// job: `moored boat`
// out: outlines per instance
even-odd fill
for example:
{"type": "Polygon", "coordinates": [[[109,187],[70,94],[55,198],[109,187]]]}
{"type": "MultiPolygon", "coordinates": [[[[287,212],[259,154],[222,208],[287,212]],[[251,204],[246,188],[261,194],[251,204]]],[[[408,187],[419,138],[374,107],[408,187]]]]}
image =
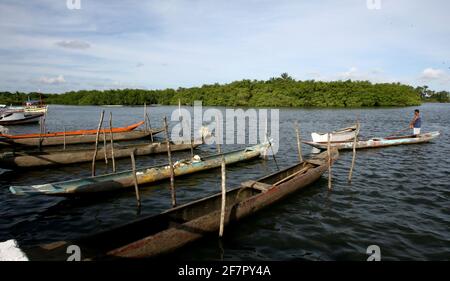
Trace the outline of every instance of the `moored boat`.
{"type": "MultiPolygon", "coordinates": [[[[90,260],[154,257],[172,252],[203,237],[204,235],[218,231],[220,222],[222,193],[218,193],[168,210],[156,215],[150,215],[111,229],[70,241],[61,241],[39,246],[31,247],[20,247],[29,260],[67,260],[67,246],[77,245],[83,254],[83,259],[90,260]]],[[[247,181],[236,187],[226,192],[225,225],[236,222],[257,212],[285,198],[291,194],[317,181],[328,168],[328,157],[326,151],[308,160],[254,181],[247,181]]],[[[331,154],[332,162],[338,158],[338,150],[332,149],[331,154]]]]}
{"type": "Polygon", "coordinates": [[[25,114],[25,112],[15,111],[9,111],[2,113],[0,116],[0,125],[17,125],[34,123],[38,123],[40,119],[44,114],[42,113],[29,114],[25,114]]]}
{"type": "MultiPolygon", "coordinates": [[[[82,148],[84,149],[71,149],[55,151],[33,152],[28,152],[24,151],[18,152],[6,152],[0,154],[0,168],[7,169],[29,168],[51,166],[63,165],[87,162],[93,161],[94,149],[82,148]]],[[[124,146],[114,145],[114,158],[117,159],[127,157],[129,157],[132,152],[137,156],[148,155],[167,152],[167,143],[163,142],[164,143],[149,143],[124,146]]],[[[171,151],[181,151],[191,149],[191,144],[171,144],[171,151]]],[[[96,157],[97,161],[105,159],[105,148],[103,147],[98,150],[96,157]]],[[[106,148],[106,157],[111,158],[112,152],[111,147],[109,144],[106,148]]],[[[192,148],[196,148],[200,144],[193,144],[192,148]]]]}
{"type": "MultiPolygon", "coordinates": [[[[346,141],[354,139],[356,132],[357,126],[355,125],[353,126],[337,130],[330,133],[330,137],[330,141],[334,142],[341,141],[346,141]]],[[[322,133],[312,132],[311,135],[313,142],[327,142],[328,140],[328,135],[329,133],[322,133]]]]}
{"type": "MultiPolygon", "coordinates": [[[[18,139],[14,139],[8,138],[3,135],[0,135],[0,146],[17,146],[23,148],[31,147],[48,146],[60,146],[73,144],[82,144],[95,143],[96,139],[96,134],[89,134],[87,135],[80,135],[62,136],[48,137],[42,138],[38,137],[18,139]]],[[[153,134],[154,135],[163,131],[162,127],[161,129],[156,129],[145,131],[141,130],[137,131],[131,131],[115,133],[114,132],[113,137],[114,141],[126,141],[135,140],[139,139],[146,138],[153,134]]],[[[105,137],[108,142],[110,139],[110,134],[106,132],[105,137]]],[[[100,138],[103,139],[103,133],[100,138]]]]}
{"type": "MultiPolygon", "coordinates": [[[[98,176],[53,183],[27,186],[11,186],[10,191],[16,195],[51,195],[62,196],[81,195],[118,190],[126,188],[134,185],[134,178],[132,170],[98,176]]],[[[265,143],[226,153],[209,156],[201,158],[197,156],[192,159],[180,160],[173,164],[174,176],[181,176],[220,167],[223,154],[223,156],[227,165],[256,158],[269,147],[269,143],[265,143]]],[[[165,179],[170,178],[170,167],[167,165],[161,165],[136,169],[137,180],[139,185],[153,183],[165,179]]]]}
{"type": "MultiPolygon", "coordinates": [[[[392,137],[378,138],[373,138],[366,140],[358,140],[356,143],[356,149],[376,148],[392,146],[411,144],[425,143],[430,141],[438,137],[441,133],[436,131],[436,132],[425,133],[417,135],[403,136],[392,137]]],[[[349,150],[353,148],[354,141],[345,141],[341,142],[330,142],[330,146],[334,148],[341,150],[349,150]]],[[[316,148],[323,150],[327,149],[327,142],[315,142],[303,141],[303,143],[307,144],[316,148]]]]}

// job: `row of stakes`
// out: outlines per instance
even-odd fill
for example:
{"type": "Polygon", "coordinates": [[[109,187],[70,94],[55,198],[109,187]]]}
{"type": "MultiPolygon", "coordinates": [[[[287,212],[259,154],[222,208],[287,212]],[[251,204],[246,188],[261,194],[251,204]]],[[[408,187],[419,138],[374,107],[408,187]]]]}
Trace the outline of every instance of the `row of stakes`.
{"type": "MultiPolygon", "coordinates": [[[[176,207],[176,194],[174,184],[174,170],[171,152],[171,145],[169,136],[167,118],[164,116],[164,125],[165,139],[167,147],[168,158],[170,171],[170,181],[171,201],[172,207],[176,207]]],[[[221,170],[221,190],[222,196],[220,222],[219,233],[219,237],[223,236],[226,209],[226,163],[224,155],[222,153],[221,170]]],[[[96,134],[95,148],[92,163],[92,176],[94,177],[96,173],[96,167],[95,165],[98,152],[98,146],[100,134],[104,118],[104,109],[101,113],[100,120],[96,134]]],[[[136,171],[135,154],[135,150],[133,150],[130,155],[137,203],[139,210],[141,206],[141,200],[140,196],[136,171]]],[[[331,146],[331,133],[327,133],[328,177],[328,189],[332,190],[332,182],[331,169],[332,165],[331,146]]],[[[357,122],[356,132],[353,143],[353,152],[351,165],[348,177],[348,182],[351,183],[356,157],[356,146],[360,128],[359,122],[357,122]]],[[[114,141],[112,127],[112,112],[110,112],[109,124],[109,128],[111,152],[112,169],[114,174],[116,171],[116,165],[114,155],[114,141]]],[[[297,143],[299,163],[303,162],[300,131],[300,127],[297,121],[295,123],[295,128],[297,143]]],[[[146,104],[144,104],[144,114],[145,130],[150,132],[151,141],[153,142],[153,137],[150,120],[147,111],[146,104]]],[[[106,164],[108,164],[108,160],[106,146],[106,133],[103,129],[104,155],[106,164]]],[[[42,136],[45,131],[45,117],[42,117],[40,124],[40,131],[42,136]]],[[[217,143],[217,150],[220,155],[222,152],[221,145],[217,143]]],[[[65,126],[64,129],[64,151],[66,148],[66,143],[65,126]]],[[[193,158],[193,144],[191,138],[191,155],[193,158]]],[[[39,149],[43,140],[43,138],[41,136],[41,141],[39,143],[39,149]]],[[[277,163],[274,153],[272,153],[275,163],[277,163]]],[[[270,147],[272,148],[271,142],[269,142],[270,147]]]]}

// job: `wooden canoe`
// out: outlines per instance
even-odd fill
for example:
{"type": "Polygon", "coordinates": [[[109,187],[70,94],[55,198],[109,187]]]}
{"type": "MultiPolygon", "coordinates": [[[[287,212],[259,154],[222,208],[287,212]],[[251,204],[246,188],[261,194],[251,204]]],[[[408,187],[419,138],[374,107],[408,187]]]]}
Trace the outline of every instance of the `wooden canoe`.
{"type": "MultiPolygon", "coordinates": [[[[10,113],[5,113],[0,116],[0,125],[6,126],[7,125],[18,125],[34,123],[38,123],[40,119],[44,114],[43,113],[31,114],[24,114],[24,112],[8,112],[10,113]]],[[[0,135],[1,137],[1,132],[0,135]]]]}
{"type": "MultiPolygon", "coordinates": [[[[1,137],[9,139],[13,139],[17,140],[17,139],[40,138],[46,138],[62,136],[68,136],[91,135],[95,135],[97,132],[97,130],[75,130],[77,131],[57,132],[51,132],[43,134],[36,133],[32,134],[9,135],[5,134],[0,134],[1,137]]],[[[144,120],[140,122],[136,123],[129,126],[116,128],[112,128],[112,132],[114,133],[127,132],[131,131],[144,124],[144,120]]],[[[102,129],[99,133],[110,133],[110,129],[102,129]]],[[[44,114],[38,115],[40,116],[44,114]]]]}
{"type": "MultiPolygon", "coordinates": [[[[10,191],[16,195],[51,195],[62,196],[85,195],[95,193],[111,191],[123,189],[134,185],[134,179],[132,171],[121,172],[92,177],[61,182],[27,186],[11,186],[10,191]]],[[[261,152],[270,146],[266,143],[242,149],[231,152],[204,157],[203,159],[192,159],[180,160],[173,164],[175,176],[181,176],[220,167],[223,154],[227,165],[252,159],[260,156],[261,152]]],[[[170,169],[168,165],[162,165],[136,169],[137,180],[139,185],[151,183],[170,178],[170,169]]]]}
{"type": "MultiPolygon", "coordinates": [[[[86,135],[72,135],[64,137],[65,136],[58,136],[43,138],[38,137],[13,139],[9,138],[0,138],[0,146],[25,146],[38,147],[39,145],[44,146],[54,146],[59,145],[63,146],[64,142],[68,145],[73,144],[78,144],[95,143],[96,139],[96,134],[88,134],[86,135]]],[[[134,140],[148,137],[153,134],[154,135],[159,133],[163,131],[162,127],[157,129],[153,129],[149,131],[136,131],[138,130],[124,132],[114,133],[113,136],[114,141],[123,141],[134,140]]],[[[107,131],[106,136],[106,140],[110,140],[110,135],[107,131]]],[[[99,139],[103,140],[103,136],[101,134],[99,139]]]]}
{"type": "MultiPolygon", "coordinates": [[[[147,216],[111,229],[71,241],[61,241],[33,247],[20,247],[30,260],[66,260],[68,256],[66,252],[69,245],[76,245],[80,247],[83,259],[92,260],[154,257],[172,252],[203,237],[209,233],[218,232],[220,219],[221,201],[221,192],[217,194],[165,211],[157,215],[147,216]]],[[[227,191],[226,196],[225,225],[238,221],[264,208],[317,181],[328,168],[328,157],[326,152],[315,157],[255,181],[243,182],[240,186],[227,191]]],[[[332,149],[332,162],[338,158],[338,150],[332,149]]]]}
{"type": "MultiPolygon", "coordinates": [[[[348,141],[354,139],[356,132],[356,125],[353,126],[341,129],[331,132],[330,138],[332,142],[343,141],[348,141]]],[[[328,138],[328,133],[322,133],[313,132],[311,135],[313,142],[327,142],[328,138]]]]}
{"type": "MultiPolygon", "coordinates": [[[[434,139],[440,135],[440,132],[431,132],[418,135],[393,137],[379,138],[373,138],[366,140],[361,140],[357,141],[356,146],[357,149],[376,148],[391,146],[410,144],[426,143],[434,139]]],[[[353,141],[345,141],[343,142],[331,142],[330,145],[331,147],[336,148],[340,150],[348,150],[353,149],[353,141]]],[[[316,148],[323,150],[327,149],[327,142],[312,142],[304,141],[303,143],[307,144],[316,148]]]]}
{"type": "MultiPolygon", "coordinates": [[[[92,161],[94,154],[94,148],[88,149],[76,149],[42,152],[28,152],[24,151],[20,152],[7,152],[0,154],[0,168],[7,169],[29,168],[62,165],[72,164],[92,161]]],[[[167,145],[166,141],[161,143],[149,143],[126,146],[114,145],[114,156],[117,160],[119,158],[130,157],[131,152],[138,156],[155,154],[167,152],[167,145]]],[[[171,144],[171,152],[180,151],[192,149],[190,144],[171,144]]],[[[105,159],[105,150],[102,146],[98,151],[96,158],[97,161],[105,159]]],[[[109,144],[106,148],[106,154],[109,159],[111,159],[111,147],[109,144]]],[[[193,144],[193,148],[199,147],[199,144],[193,144]]]]}

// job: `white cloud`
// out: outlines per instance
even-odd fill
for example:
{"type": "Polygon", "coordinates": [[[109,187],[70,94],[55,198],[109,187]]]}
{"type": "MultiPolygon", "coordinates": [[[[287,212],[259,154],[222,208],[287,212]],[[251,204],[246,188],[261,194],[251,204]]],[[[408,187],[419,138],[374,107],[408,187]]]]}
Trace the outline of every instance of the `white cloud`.
{"type": "Polygon", "coordinates": [[[37,82],[44,84],[54,85],[58,84],[62,84],[66,82],[63,75],[60,75],[56,77],[46,77],[44,76],[38,79],[37,82]]]}
{"type": "Polygon", "coordinates": [[[439,69],[429,68],[425,68],[427,69],[424,69],[420,78],[425,81],[438,81],[445,82],[450,81],[450,75],[443,70],[439,69]]]}
{"type": "Polygon", "coordinates": [[[62,41],[56,42],[56,46],[57,45],[64,48],[74,49],[78,49],[82,50],[90,48],[90,44],[88,42],[77,40],[70,40],[72,41],[67,40],[66,41],[62,41]]]}

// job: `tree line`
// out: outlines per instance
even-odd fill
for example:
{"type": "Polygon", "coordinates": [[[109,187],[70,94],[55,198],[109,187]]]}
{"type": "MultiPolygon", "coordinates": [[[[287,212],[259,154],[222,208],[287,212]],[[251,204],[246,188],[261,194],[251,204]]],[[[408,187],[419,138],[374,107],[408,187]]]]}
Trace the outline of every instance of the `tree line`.
{"type": "Polygon", "coordinates": [[[184,105],[190,105],[197,100],[202,100],[204,105],[254,107],[365,107],[388,106],[410,106],[419,105],[424,101],[449,102],[449,92],[434,92],[425,87],[414,87],[398,83],[372,83],[368,81],[335,81],[327,82],[310,80],[304,81],[299,81],[292,78],[284,72],[280,77],[270,79],[266,81],[256,80],[244,80],[223,84],[211,84],[198,87],[156,90],[134,89],[86,90],[72,91],[60,94],[20,93],[0,92],[0,104],[21,104],[28,99],[42,99],[49,104],[78,105],[139,105],[146,104],[177,105],[179,100],[184,105]]]}

